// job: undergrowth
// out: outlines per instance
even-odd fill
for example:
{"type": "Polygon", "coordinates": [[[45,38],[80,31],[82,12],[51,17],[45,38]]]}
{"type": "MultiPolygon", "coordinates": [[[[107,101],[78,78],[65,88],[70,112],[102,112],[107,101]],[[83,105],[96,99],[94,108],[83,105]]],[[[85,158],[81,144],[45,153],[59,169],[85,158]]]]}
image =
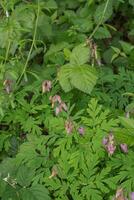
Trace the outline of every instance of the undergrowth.
{"type": "Polygon", "coordinates": [[[0,123],[0,200],[7,200],[85,200],[134,200],[134,102],[134,7],[134,0],[127,0],[34,0],[0,0],[0,7],[0,123]]]}

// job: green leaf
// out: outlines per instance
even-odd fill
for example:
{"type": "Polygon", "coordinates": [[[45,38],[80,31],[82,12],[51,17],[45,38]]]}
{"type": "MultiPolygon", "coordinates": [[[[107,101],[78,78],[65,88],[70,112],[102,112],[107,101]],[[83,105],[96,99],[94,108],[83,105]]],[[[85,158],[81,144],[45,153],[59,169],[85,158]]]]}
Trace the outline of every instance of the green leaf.
{"type": "Polygon", "coordinates": [[[96,24],[100,23],[101,19],[103,24],[105,22],[111,17],[111,16],[113,12],[112,0],[110,0],[108,3],[107,8],[106,6],[106,2],[98,6],[95,12],[94,19],[96,24]]]}
{"type": "Polygon", "coordinates": [[[134,136],[133,131],[130,130],[130,131],[124,128],[120,128],[122,129],[118,129],[114,132],[116,132],[115,135],[116,138],[119,143],[125,143],[131,146],[133,146],[134,144],[134,136]]]}
{"type": "Polygon", "coordinates": [[[129,0],[129,4],[133,6],[134,6],[134,0],[129,0]]]}
{"type": "Polygon", "coordinates": [[[90,186],[86,186],[82,188],[82,192],[83,200],[85,196],[87,200],[103,200],[103,198],[101,192],[95,188],[91,188],[90,186]]]}
{"type": "Polygon", "coordinates": [[[50,0],[44,3],[44,8],[47,9],[57,9],[57,6],[56,1],[52,0],[50,0]]]}
{"type": "Polygon", "coordinates": [[[111,36],[110,32],[109,31],[106,27],[99,27],[97,31],[94,36],[96,39],[101,39],[110,38],[111,36]]]}
{"type": "Polygon", "coordinates": [[[30,188],[22,189],[21,192],[21,196],[22,200],[50,200],[51,198],[49,197],[48,190],[42,185],[38,185],[40,184],[36,185],[35,185],[30,188]]]}
{"type": "Polygon", "coordinates": [[[90,58],[90,53],[89,48],[84,46],[82,44],[77,46],[73,49],[73,50],[70,56],[70,63],[73,65],[82,65],[88,62],[90,58]]]}
{"type": "Polygon", "coordinates": [[[121,117],[119,118],[122,125],[129,129],[133,129],[134,131],[134,119],[127,118],[123,117],[121,117]]]}
{"type": "Polygon", "coordinates": [[[58,78],[61,86],[65,92],[67,92],[71,90],[72,88],[76,88],[88,94],[90,94],[96,83],[97,79],[97,77],[95,73],[91,67],[91,66],[86,65],[80,66],[76,66],[66,65],[62,67],[61,67],[60,71],[58,75],[58,78]]]}
{"type": "Polygon", "coordinates": [[[23,165],[23,166],[20,167],[17,174],[17,181],[21,186],[26,187],[30,185],[32,180],[34,176],[34,171],[27,167],[23,165]]]}
{"type": "Polygon", "coordinates": [[[93,72],[91,67],[87,65],[83,65],[85,66],[72,67],[72,70],[70,75],[70,79],[71,83],[73,86],[74,87],[86,93],[90,94],[94,87],[96,83],[97,79],[97,77],[95,73],[93,72]]]}
{"type": "Polygon", "coordinates": [[[134,46],[127,42],[121,41],[120,42],[120,43],[124,52],[127,54],[130,54],[131,52],[134,48],[134,46]]]}
{"type": "Polygon", "coordinates": [[[58,78],[61,86],[64,91],[67,92],[71,91],[73,88],[72,84],[71,86],[70,77],[71,71],[72,69],[70,65],[68,65],[70,64],[66,65],[62,67],[61,68],[58,74],[58,78]]]}
{"type": "Polygon", "coordinates": [[[4,192],[3,192],[2,196],[2,200],[19,200],[20,198],[18,191],[14,188],[8,185],[7,185],[4,192]]]}

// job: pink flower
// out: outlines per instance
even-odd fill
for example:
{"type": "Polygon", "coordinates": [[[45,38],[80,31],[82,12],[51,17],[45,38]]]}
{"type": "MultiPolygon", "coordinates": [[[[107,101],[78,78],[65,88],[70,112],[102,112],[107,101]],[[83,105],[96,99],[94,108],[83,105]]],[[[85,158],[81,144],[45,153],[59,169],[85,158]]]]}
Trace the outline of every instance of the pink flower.
{"type": "Polygon", "coordinates": [[[45,80],[42,84],[42,91],[43,93],[47,92],[51,92],[50,91],[52,87],[52,82],[49,80],[45,80]]]}
{"type": "Polygon", "coordinates": [[[131,200],[134,200],[134,192],[132,192],[130,196],[131,198],[131,200]]]}
{"type": "Polygon", "coordinates": [[[78,131],[80,135],[84,135],[84,130],[85,132],[84,126],[83,128],[82,126],[78,128],[78,131]]]}
{"type": "Polygon", "coordinates": [[[64,108],[64,111],[67,111],[67,105],[63,102],[62,101],[60,105],[63,110],[64,108]]]}
{"type": "Polygon", "coordinates": [[[64,110],[65,111],[67,111],[67,105],[62,101],[60,96],[59,95],[56,95],[52,97],[51,95],[50,98],[49,98],[52,104],[52,108],[54,108],[56,104],[56,106],[55,111],[56,116],[61,112],[64,110]]]}
{"type": "Polygon", "coordinates": [[[62,111],[61,107],[56,107],[55,112],[56,117],[61,111],[62,113],[62,111]]]}
{"type": "Polygon", "coordinates": [[[115,145],[114,147],[114,145],[109,143],[106,148],[109,154],[109,155],[113,155],[114,151],[115,153],[116,147],[115,145]]]}
{"type": "Polygon", "coordinates": [[[55,103],[57,103],[61,104],[62,100],[61,102],[61,97],[59,95],[56,95],[52,97],[51,95],[50,98],[49,98],[52,104],[52,108],[54,108],[55,103]]]}
{"type": "Polygon", "coordinates": [[[104,137],[102,142],[109,155],[113,155],[114,151],[115,153],[116,148],[115,143],[114,136],[111,132],[107,137],[104,137]]]}
{"type": "Polygon", "coordinates": [[[68,120],[65,122],[65,127],[66,131],[68,134],[72,133],[74,126],[72,121],[68,120]]]}
{"type": "Polygon", "coordinates": [[[128,149],[127,144],[120,144],[120,146],[121,150],[125,153],[128,153],[128,149]]]}
{"type": "Polygon", "coordinates": [[[108,137],[109,141],[109,143],[113,144],[114,142],[114,136],[111,132],[108,137]]]}
{"type": "Polygon", "coordinates": [[[123,189],[121,189],[123,188],[119,189],[116,191],[116,195],[114,200],[127,200],[124,195],[123,189]]]}
{"type": "Polygon", "coordinates": [[[108,142],[108,138],[104,137],[102,141],[102,143],[103,145],[107,145],[108,142]]]}
{"type": "Polygon", "coordinates": [[[12,90],[12,80],[6,79],[3,84],[5,88],[7,94],[10,94],[12,90]]]}

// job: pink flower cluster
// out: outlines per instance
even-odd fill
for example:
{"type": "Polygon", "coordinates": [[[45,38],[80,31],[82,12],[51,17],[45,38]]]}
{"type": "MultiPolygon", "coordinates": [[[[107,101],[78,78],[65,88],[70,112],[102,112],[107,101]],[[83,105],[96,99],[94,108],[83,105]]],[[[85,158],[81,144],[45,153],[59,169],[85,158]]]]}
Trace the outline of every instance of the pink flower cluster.
{"type": "MultiPolygon", "coordinates": [[[[109,155],[113,155],[114,151],[115,153],[116,148],[115,139],[114,141],[114,136],[111,132],[107,137],[104,137],[102,142],[109,155]]],[[[123,153],[128,153],[128,149],[127,144],[123,143],[124,144],[120,144],[120,148],[123,153]]]]}
{"type": "Polygon", "coordinates": [[[71,134],[73,130],[74,126],[72,121],[71,120],[67,120],[65,123],[65,129],[68,134],[71,134]]]}
{"type": "Polygon", "coordinates": [[[122,188],[120,190],[119,188],[116,192],[116,194],[114,200],[119,200],[117,199],[123,200],[127,200],[124,195],[124,192],[122,188]]]}
{"type": "MultiPolygon", "coordinates": [[[[122,188],[118,189],[117,190],[115,196],[116,197],[112,200],[129,200],[124,196],[124,192],[122,188]]],[[[130,196],[130,200],[134,200],[134,192],[131,192],[130,196]]]]}
{"type": "Polygon", "coordinates": [[[103,142],[102,142],[109,155],[113,155],[114,151],[115,153],[116,147],[114,137],[115,136],[111,133],[107,136],[109,137],[104,137],[103,140],[103,142]]]}
{"type": "Polygon", "coordinates": [[[62,101],[60,96],[58,95],[54,95],[56,96],[51,97],[53,96],[50,96],[50,100],[52,105],[52,108],[55,108],[55,112],[56,116],[64,110],[65,111],[67,111],[67,105],[62,101]]]}

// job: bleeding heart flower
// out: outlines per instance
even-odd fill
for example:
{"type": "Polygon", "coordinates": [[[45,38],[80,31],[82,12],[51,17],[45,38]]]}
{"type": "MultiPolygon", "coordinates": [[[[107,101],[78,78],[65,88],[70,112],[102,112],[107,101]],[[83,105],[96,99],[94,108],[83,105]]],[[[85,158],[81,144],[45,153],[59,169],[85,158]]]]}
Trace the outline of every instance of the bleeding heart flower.
{"type": "Polygon", "coordinates": [[[72,133],[74,126],[72,121],[71,120],[67,120],[65,123],[65,127],[66,131],[68,134],[72,133]]]}
{"type": "Polygon", "coordinates": [[[52,97],[51,95],[50,98],[49,98],[52,104],[52,108],[54,108],[55,103],[57,103],[61,104],[62,103],[61,98],[59,95],[56,95],[52,97]]]}
{"type": "Polygon", "coordinates": [[[111,132],[107,137],[104,137],[102,142],[109,155],[113,155],[114,151],[115,153],[116,148],[115,143],[114,136],[111,132]]]}
{"type": "Polygon", "coordinates": [[[49,177],[50,179],[56,176],[57,176],[58,172],[57,173],[57,169],[58,168],[54,167],[52,168],[52,172],[50,176],[49,177]]]}
{"type": "Polygon", "coordinates": [[[108,142],[108,138],[104,137],[102,141],[102,143],[103,145],[107,145],[108,142]]]}
{"type": "Polygon", "coordinates": [[[128,153],[128,149],[127,144],[120,144],[120,146],[121,150],[125,153],[128,153]]]}
{"type": "Polygon", "coordinates": [[[12,90],[12,80],[6,79],[3,84],[8,95],[9,94],[10,94],[12,90]]]}
{"type": "Polygon", "coordinates": [[[45,80],[42,84],[42,91],[43,93],[47,92],[51,92],[50,91],[52,87],[52,82],[49,80],[45,80]]]}
{"type": "Polygon", "coordinates": [[[107,148],[107,150],[109,154],[109,155],[113,155],[114,151],[115,153],[116,147],[117,146],[113,146],[115,145],[109,143],[106,148],[107,148]]]}
{"type": "Polygon", "coordinates": [[[63,110],[64,108],[64,111],[67,111],[67,105],[63,102],[62,101],[60,105],[63,110]]]}
{"type": "Polygon", "coordinates": [[[131,200],[134,200],[134,192],[132,192],[130,196],[131,198],[131,200]]]}
{"type": "Polygon", "coordinates": [[[52,108],[54,108],[56,104],[56,106],[55,111],[56,116],[61,112],[64,110],[65,111],[67,111],[67,105],[62,101],[60,96],[59,95],[56,95],[52,97],[51,95],[50,98],[49,98],[52,104],[52,108]]]}
{"type": "Polygon", "coordinates": [[[56,117],[61,111],[62,113],[62,109],[60,107],[56,107],[55,112],[56,117]]]}
{"type": "Polygon", "coordinates": [[[121,189],[123,188],[119,189],[116,191],[116,195],[114,200],[127,200],[124,195],[123,189],[121,189]]]}
{"type": "Polygon", "coordinates": [[[85,130],[84,127],[83,128],[82,126],[78,128],[78,131],[80,135],[84,135],[85,130]]]}

